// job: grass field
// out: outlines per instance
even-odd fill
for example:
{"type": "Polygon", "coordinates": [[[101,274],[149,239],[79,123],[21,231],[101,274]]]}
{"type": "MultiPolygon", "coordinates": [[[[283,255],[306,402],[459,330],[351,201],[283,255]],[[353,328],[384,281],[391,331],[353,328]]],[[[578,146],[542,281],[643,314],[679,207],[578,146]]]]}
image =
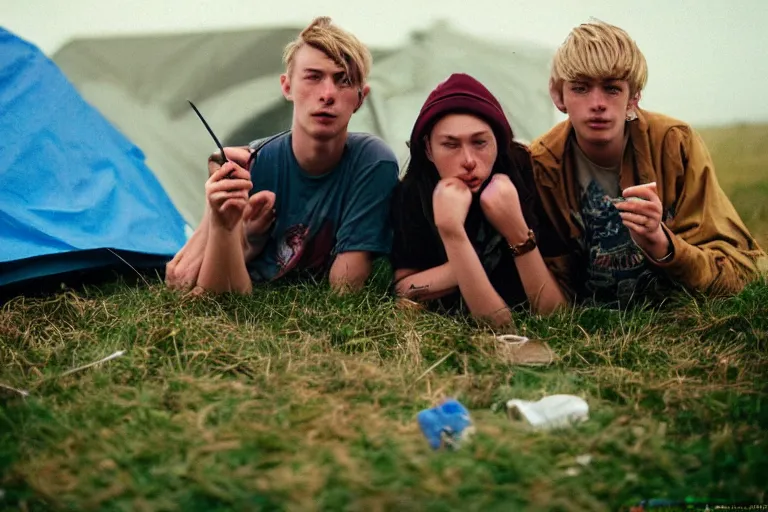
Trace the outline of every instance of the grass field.
{"type": "MultiPolygon", "coordinates": [[[[671,298],[662,310],[639,309],[623,312],[581,307],[548,319],[516,314],[516,332],[548,342],[558,356],[549,367],[514,366],[500,357],[491,332],[462,320],[397,309],[387,293],[388,272],[382,267],[366,293],[339,298],[319,284],[260,288],[250,297],[179,297],[156,282],[122,283],[85,290],[69,290],[44,298],[17,298],[0,307],[0,459],[0,510],[346,510],[359,511],[484,510],[615,510],[641,499],[694,497],[765,504],[768,467],[768,283],[759,282],[730,299],[671,298]],[[536,399],[558,392],[583,396],[591,406],[588,422],[551,433],[531,431],[493,406],[512,398],[536,399]],[[417,427],[416,413],[451,395],[469,407],[478,433],[458,451],[431,451],[417,427]],[[106,363],[64,375],[66,371],[100,359],[120,349],[126,354],[106,363]],[[8,387],[29,392],[25,398],[8,387]]],[[[765,206],[767,175],[759,163],[768,161],[768,127],[702,131],[712,148],[721,181],[750,227],[768,235],[765,206]]]]}
{"type": "Polygon", "coordinates": [[[768,247],[768,124],[761,125],[740,125],[728,127],[702,128],[700,131],[711,152],[719,181],[729,196],[745,222],[763,248],[768,247]]]}

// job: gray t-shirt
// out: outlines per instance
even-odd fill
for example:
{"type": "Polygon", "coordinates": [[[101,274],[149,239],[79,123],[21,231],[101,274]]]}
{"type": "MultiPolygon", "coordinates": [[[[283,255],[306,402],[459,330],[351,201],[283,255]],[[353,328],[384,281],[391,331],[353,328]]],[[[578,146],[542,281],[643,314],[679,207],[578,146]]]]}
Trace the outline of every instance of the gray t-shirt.
{"type": "Polygon", "coordinates": [[[298,272],[321,274],[328,271],[336,255],[350,251],[365,251],[380,255],[390,253],[392,241],[392,230],[389,217],[391,196],[398,179],[398,162],[392,150],[379,138],[370,134],[350,133],[340,162],[334,169],[321,176],[308,175],[299,165],[291,146],[292,136],[289,132],[270,141],[260,149],[250,168],[253,187],[251,194],[265,189],[275,193],[276,220],[268,241],[262,253],[246,265],[253,282],[271,281],[298,272]]]}
{"type": "Polygon", "coordinates": [[[621,196],[619,176],[621,164],[608,168],[599,166],[589,160],[574,139],[573,147],[575,170],[580,186],[581,217],[584,224],[584,245],[587,251],[587,266],[586,277],[581,294],[585,298],[593,299],[600,303],[617,303],[624,305],[635,299],[641,299],[656,288],[659,275],[648,263],[644,254],[631,238],[629,230],[623,223],[618,210],[609,199],[621,196]]]}
{"type": "Polygon", "coordinates": [[[592,181],[596,181],[602,190],[611,197],[619,197],[621,192],[620,188],[619,177],[621,166],[621,162],[612,167],[603,167],[596,164],[590,160],[576,143],[573,144],[576,164],[577,177],[582,191],[588,189],[589,185],[592,181]]]}

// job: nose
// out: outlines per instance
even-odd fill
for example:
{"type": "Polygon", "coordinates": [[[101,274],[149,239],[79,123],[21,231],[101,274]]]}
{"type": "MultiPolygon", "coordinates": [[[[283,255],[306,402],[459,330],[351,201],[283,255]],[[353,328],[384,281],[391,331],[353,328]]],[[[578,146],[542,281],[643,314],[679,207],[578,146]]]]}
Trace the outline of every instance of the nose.
{"type": "Polygon", "coordinates": [[[590,94],[590,107],[592,110],[599,111],[605,110],[606,106],[606,101],[605,94],[598,88],[594,88],[590,94]]]}
{"type": "Polygon", "coordinates": [[[322,103],[333,104],[335,100],[335,96],[337,91],[337,87],[332,77],[328,77],[322,82],[321,89],[321,95],[320,99],[322,103]]]}
{"type": "Polygon", "coordinates": [[[476,162],[474,153],[469,145],[464,145],[462,152],[462,166],[466,172],[471,172],[476,166],[476,162]]]}

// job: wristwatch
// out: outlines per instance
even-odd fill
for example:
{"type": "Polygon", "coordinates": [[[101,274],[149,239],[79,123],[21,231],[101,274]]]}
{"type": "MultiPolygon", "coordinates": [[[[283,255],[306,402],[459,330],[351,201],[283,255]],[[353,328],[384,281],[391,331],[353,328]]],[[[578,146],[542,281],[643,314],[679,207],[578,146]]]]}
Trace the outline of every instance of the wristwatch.
{"type": "Polygon", "coordinates": [[[514,257],[518,257],[531,251],[537,247],[537,244],[535,234],[533,230],[529,228],[527,239],[523,242],[515,245],[509,244],[509,247],[514,257]]]}

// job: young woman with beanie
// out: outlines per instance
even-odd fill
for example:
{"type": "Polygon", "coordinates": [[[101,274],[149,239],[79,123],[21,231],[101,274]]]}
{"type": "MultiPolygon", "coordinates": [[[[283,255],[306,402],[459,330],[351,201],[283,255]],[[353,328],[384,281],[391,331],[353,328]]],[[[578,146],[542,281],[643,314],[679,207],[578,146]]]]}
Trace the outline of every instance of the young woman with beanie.
{"type": "Polygon", "coordinates": [[[467,74],[453,74],[429,95],[416,120],[410,139],[410,158],[404,177],[395,190],[392,207],[394,242],[391,257],[394,269],[395,291],[400,297],[423,303],[445,312],[469,312],[477,318],[502,326],[511,320],[510,309],[527,306],[535,313],[549,314],[565,303],[565,298],[543,260],[542,252],[558,249],[548,247],[550,229],[545,215],[539,215],[530,155],[525,146],[513,140],[513,132],[499,102],[483,84],[467,74]]]}

